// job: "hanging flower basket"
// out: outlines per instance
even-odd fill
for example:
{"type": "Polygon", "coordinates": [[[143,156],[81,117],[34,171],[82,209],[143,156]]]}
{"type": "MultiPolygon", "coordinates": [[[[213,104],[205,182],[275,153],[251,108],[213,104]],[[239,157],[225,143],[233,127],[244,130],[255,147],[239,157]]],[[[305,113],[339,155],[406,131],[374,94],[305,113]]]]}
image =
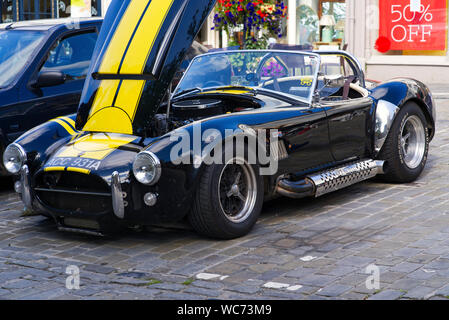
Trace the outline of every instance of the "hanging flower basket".
{"type": "Polygon", "coordinates": [[[287,7],[283,1],[275,0],[218,0],[215,11],[213,30],[221,31],[225,31],[230,39],[244,48],[255,46],[266,47],[268,37],[282,37],[282,22],[287,13],[287,7]]]}

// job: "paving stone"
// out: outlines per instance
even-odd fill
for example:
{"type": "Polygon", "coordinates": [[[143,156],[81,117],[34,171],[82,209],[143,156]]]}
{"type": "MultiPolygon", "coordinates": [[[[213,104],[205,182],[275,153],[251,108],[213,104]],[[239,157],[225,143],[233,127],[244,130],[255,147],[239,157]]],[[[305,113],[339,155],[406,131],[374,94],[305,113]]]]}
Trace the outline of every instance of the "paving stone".
{"type": "Polygon", "coordinates": [[[416,299],[421,299],[430,298],[436,290],[434,289],[436,288],[421,286],[419,286],[407,292],[404,296],[405,298],[416,299]]]}
{"type": "Polygon", "coordinates": [[[105,274],[109,274],[115,271],[117,271],[113,268],[105,266],[89,264],[84,267],[84,270],[93,272],[98,273],[105,274]]]}
{"type": "Polygon", "coordinates": [[[189,288],[185,289],[183,292],[200,295],[203,296],[211,298],[217,298],[220,296],[221,292],[222,291],[212,289],[208,289],[196,287],[193,287],[189,286],[189,288]]]}
{"type": "Polygon", "coordinates": [[[323,287],[332,282],[337,280],[337,276],[333,276],[314,274],[309,274],[297,280],[300,284],[305,285],[323,287]]]}
{"type": "Polygon", "coordinates": [[[208,289],[221,289],[225,286],[222,283],[218,282],[206,281],[200,280],[196,280],[191,284],[194,286],[195,286],[208,289]]]}
{"type": "Polygon", "coordinates": [[[385,290],[378,293],[377,293],[368,298],[368,300],[395,300],[399,298],[404,295],[404,292],[400,291],[390,290],[385,290]]]}
{"type": "Polygon", "coordinates": [[[344,293],[348,291],[353,288],[351,286],[335,284],[323,288],[323,289],[317,291],[316,294],[330,297],[335,297],[339,296],[344,293]]]}
{"type": "Polygon", "coordinates": [[[421,264],[405,262],[398,264],[395,266],[389,269],[389,270],[394,272],[409,273],[414,271],[418,269],[422,266],[421,264]]]}
{"type": "Polygon", "coordinates": [[[184,286],[179,284],[173,283],[156,283],[158,284],[151,285],[151,289],[158,289],[174,291],[180,291],[185,288],[184,286]]]}
{"type": "Polygon", "coordinates": [[[449,297],[449,284],[441,288],[436,291],[436,295],[440,295],[442,296],[449,297]]]}
{"type": "Polygon", "coordinates": [[[257,286],[239,285],[235,285],[237,286],[230,287],[229,290],[238,292],[243,293],[249,294],[253,294],[257,293],[260,289],[261,288],[257,286]]]}
{"type": "Polygon", "coordinates": [[[425,265],[424,268],[433,269],[445,269],[445,270],[449,269],[449,259],[437,259],[425,265]]]}
{"type": "Polygon", "coordinates": [[[342,265],[353,266],[362,267],[367,266],[374,261],[374,259],[365,257],[357,256],[348,256],[338,261],[337,264],[342,265]]]}
{"type": "Polygon", "coordinates": [[[0,284],[0,286],[4,289],[18,289],[31,288],[39,284],[38,283],[38,282],[20,279],[21,280],[15,280],[7,282],[8,283],[0,284]]]}
{"type": "Polygon", "coordinates": [[[441,288],[445,285],[447,281],[447,277],[442,277],[438,275],[437,275],[425,280],[424,279],[423,285],[425,286],[432,287],[437,289],[441,288]]]}
{"type": "Polygon", "coordinates": [[[424,284],[424,280],[420,280],[408,278],[402,278],[392,283],[389,287],[389,288],[398,290],[407,291],[408,291],[424,284]]]}
{"type": "Polygon", "coordinates": [[[330,275],[340,277],[347,275],[354,272],[359,269],[357,267],[349,266],[337,266],[333,265],[318,271],[321,273],[330,275]]]}
{"type": "Polygon", "coordinates": [[[287,273],[286,274],[287,277],[300,278],[314,273],[314,270],[311,268],[307,268],[301,267],[287,273]]]}

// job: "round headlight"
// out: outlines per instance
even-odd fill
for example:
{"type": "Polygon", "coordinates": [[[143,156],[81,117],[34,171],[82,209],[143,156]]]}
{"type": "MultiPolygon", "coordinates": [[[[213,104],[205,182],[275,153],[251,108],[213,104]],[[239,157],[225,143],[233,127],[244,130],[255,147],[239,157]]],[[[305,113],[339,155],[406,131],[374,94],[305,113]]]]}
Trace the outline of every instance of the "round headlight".
{"type": "Polygon", "coordinates": [[[15,143],[13,143],[8,146],[3,154],[3,163],[5,168],[8,172],[12,174],[16,174],[19,173],[23,165],[25,164],[26,160],[26,154],[22,147],[19,145],[15,143]]]}
{"type": "Polygon", "coordinates": [[[138,154],[133,164],[133,171],[134,175],[139,182],[146,185],[152,185],[156,184],[159,180],[161,175],[161,165],[158,158],[155,154],[145,151],[138,154]]]}

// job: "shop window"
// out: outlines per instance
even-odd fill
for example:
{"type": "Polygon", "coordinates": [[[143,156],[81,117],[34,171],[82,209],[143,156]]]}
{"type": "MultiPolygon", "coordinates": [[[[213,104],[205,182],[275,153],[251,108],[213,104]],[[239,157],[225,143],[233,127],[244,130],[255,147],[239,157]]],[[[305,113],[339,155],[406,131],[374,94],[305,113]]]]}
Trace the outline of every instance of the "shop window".
{"type": "MultiPolygon", "coordinates": [[[[71,0],[58,0],[58,17],[63,18],[72,16],[71,15],[71,0]]],[[[91,8],[91,15],[92,17],[101,16],[101,0],[83,0],[86,5],[90,4],[91,8]]]]}
{"type": "Polygon", "coordinates": [[[325,46],[325,49],[344,49],[346,14],[346,4],[345,0],[297,0],[297,9],[296,16],[297,24],[296,36],[297,40],[296,43],[302,45],[312,45],[315,49],[319,49],[325,46]]]}
{"type": "Polygon", "coordinates": [[[338,42],[342,42],[344,38],[344,33],[346,17],[346,4],[344,0],[320,0],[319,12],[320,22],[320,31],[321,41],[326,42],[330,42],[334,41],[338,42]]]}
{"type": "Polygon", "coordinates": [[[2,0],[0,1],[1,11],[1,20],[0,22],[4,23],[13,22],[15,19],[14,12],[15,14],[15,6],[16,4],[14,0],[2,0]]]}
{"type": "Polygon", "coordinates": [[[23,0],[22,4],[22,8],[21,19],[24,20],[45,19],[52,18],[52,0],[23,0]]]}
{"type": "Polygon", "coordinates": [[[311,6],[304,4],[300,4],[297,8],[297,44],[302,45],[312,45],[314,43],[319,41],[319,19],[318,14],[311,6]]]}

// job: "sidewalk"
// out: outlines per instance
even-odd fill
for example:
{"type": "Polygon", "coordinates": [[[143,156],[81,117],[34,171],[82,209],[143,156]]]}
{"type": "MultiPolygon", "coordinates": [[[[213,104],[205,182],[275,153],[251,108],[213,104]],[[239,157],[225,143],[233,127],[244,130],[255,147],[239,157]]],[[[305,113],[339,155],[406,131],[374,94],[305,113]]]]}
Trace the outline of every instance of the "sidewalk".
{"type": "Polygon", "coordinates": [[[434,98],[437,99],[449,99],[449,83],[447,84],[428,84],[434,98]]]}

